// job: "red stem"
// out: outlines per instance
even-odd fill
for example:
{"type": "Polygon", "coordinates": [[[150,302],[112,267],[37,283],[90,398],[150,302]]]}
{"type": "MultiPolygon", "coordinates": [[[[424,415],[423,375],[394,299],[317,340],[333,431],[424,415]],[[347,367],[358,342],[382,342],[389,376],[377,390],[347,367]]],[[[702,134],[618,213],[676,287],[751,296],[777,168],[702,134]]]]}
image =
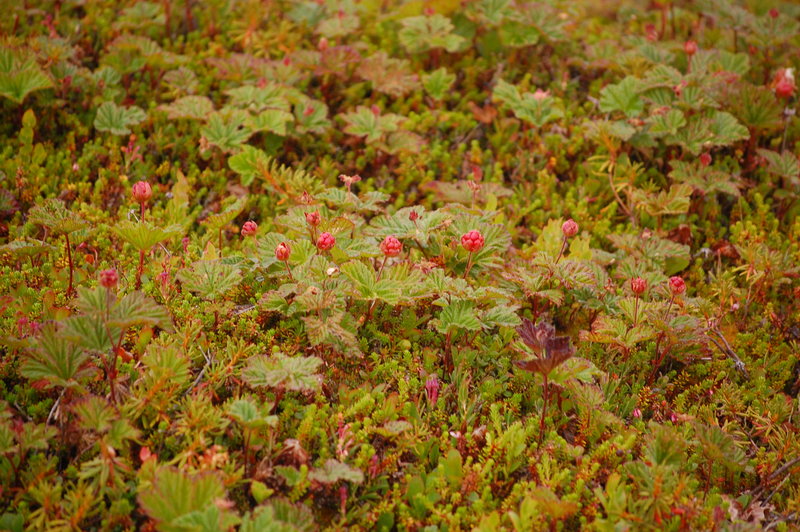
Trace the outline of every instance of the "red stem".
{"type": "Polygon", "coordinates": [[[68,298],[73,292],[73,263],[71,251],[71,247],[69,238],[68,234],[65,234],[66,248],[67,255],[68,259],[69,269],[69,278],[68,287],[66,295],[68,298]]]}

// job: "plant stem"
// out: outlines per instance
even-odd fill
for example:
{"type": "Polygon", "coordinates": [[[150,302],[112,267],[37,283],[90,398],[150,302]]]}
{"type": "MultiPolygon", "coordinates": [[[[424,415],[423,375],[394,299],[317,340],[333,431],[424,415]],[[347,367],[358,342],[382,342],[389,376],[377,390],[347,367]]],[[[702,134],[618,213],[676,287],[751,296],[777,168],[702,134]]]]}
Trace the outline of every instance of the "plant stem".
{"type": "Polygon", "coordinates": [[[294,280],[289,264],[288,260],[286,261],[284,261],[290,281],[294,282],[294,280]]]}
{"type": "Polygon", "coordinates": [[[69,277],[68,288],[66,293],[66,297],[70,297],[74,290],[73,287],[73,263],[70,244],[69,235],[65,233],[65,242],[68,261],[69,269],[69,277]]]}
{"type": "Polygon", "coordinates": [[[567,239],[568,238],[564,237],[562,243],[559,253],[555,262],[557,264],[560,260],[561,256],[562,257],[567,245],[567,239]]]}
{"type": "Polygon", "coordinates": [[[638,323],[638,310],[639,296],[637,293],[635,297],[634,316],[634,321],[633,326],[636,327],[638,323]]]}
{"type": "Polygon", "coordinates": [[[446,335],[445,354],[444,360],[445,364],[445,367],[448,372],[452,372],[453,368],[452,353],[452,331],[448,331],[446,335]]]}
{"type": "Polygon", "coordinates": [[[547,405],[549,397],[548,382],[548,375],[543,373],[543,407],[541,415],[540,424],[540,436],[539,440],[541,444],[544,440],[545,424],[546,417],[547,405]]]}
{"type": "Polygon", "coordinates": [[[465,279],[467,278],[472,266],[473,257],[473,253],[474,252],[470,251],[467,264],[463,278],[465,279]]]}
{"type": "Polygon", "coordinates": [[[141,288],[141,278],[143,271],[145,253],[144,250],[140,250],[139,255],[139,261],[137,271],[135,289],[138,290],[141,288]]]}

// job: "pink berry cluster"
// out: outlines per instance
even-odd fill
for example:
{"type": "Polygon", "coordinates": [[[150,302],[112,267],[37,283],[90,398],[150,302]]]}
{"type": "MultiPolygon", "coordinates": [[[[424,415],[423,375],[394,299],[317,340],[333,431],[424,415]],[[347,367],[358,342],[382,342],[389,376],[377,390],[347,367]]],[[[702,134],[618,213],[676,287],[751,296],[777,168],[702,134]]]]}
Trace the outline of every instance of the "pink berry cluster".
{"type": "Polygon", "coordinates": [[[482,234],[477,230],[471,230],[464,234],[461,238],[461,243],[464,249],[471,253],[476,252],[483,248],[485,242],[482,234]]]}
{"type": "Polygon", "coordinates": [[[380,243],[380,249],[384,256],[389,257],[394,257],[400,254],[402,250],[402,244],[396,237],[392,236],[388,236],[380,243]]]}

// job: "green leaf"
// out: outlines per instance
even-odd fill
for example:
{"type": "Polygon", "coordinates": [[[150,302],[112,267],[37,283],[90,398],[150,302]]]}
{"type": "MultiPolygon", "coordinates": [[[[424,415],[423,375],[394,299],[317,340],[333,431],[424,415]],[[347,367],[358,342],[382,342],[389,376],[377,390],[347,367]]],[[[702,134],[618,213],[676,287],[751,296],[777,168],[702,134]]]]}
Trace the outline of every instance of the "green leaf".
{"type": "Polygon", "coordinates": [[[0,96],[7,98],[20,106],[29,94],[36,91],[51,88],[53,83],[40,68],[36,67],[10,73],[0,73],[0,96]]]}
{"type": "Polygon", "coordinates": [[[418,16],[406,18],[400,21],[402,28],[398,35],[400,43],[411,53],[417,53],[439,48],[444,48],[449,52],[455,52],[466,42],[464,38],[454,33],[454,27],[450,19],[438,13],[430,16],[418,16]]]}
{"type": "Polygon", "coordinates": [[[230,223],[243,211],[247,201],[247,197],[240,197],[231,203],[220,212],[212,214],[202,221],[200,223],[208,228],[209,233],[214,234],[226,225],[230,223]]]}
{"type": "Polygon", "coordinates": [[[32,380],[47,380],[47,387],[81,388],[79,381],[90,376],[94,373],[94,368],[90,364],[90,358],[82,349],[76,346],[57,333],[55,327],[48,325],[43,328],[32,349],[25,353],[20,368],[20,375],[32,380]]]}
{"type": "Polygon", "coordinates": [[[686,125],[686,120],[682,111],[675,109],[670,109],[667,113],[654,116],[649,119],[650,125],[649,133],[656,137],[661,137],[667,135],[675,135],[682,128],[686,125]]]}
{"type": "Polygon", "coordinates": [[[145,112],[139,107],[133,106],[126,108],[118,106],[112,102],[105,102],[98,108],[94,123],[94,127],[99,131],[108,132],[115,135],[127,135],[131,133],[130,127],[138,124],[145,120],[147,116],[145,112]]]}
{"type": "Polygon", "coordinates": [[[55,233],[60,234],[68,234],[77,231],[86,227],[87,223],[74,212],[67,209],[63,202],[57,199],[52,198],[44,200],[41,204],[35,206],[30,209],[28,219],[31,223],[41,225],[46,227],[55,233]]]}
{"type": "Polygon", "coordinates": [[[713,141],[714,145],[729,146],[738,141],[749,138],[749,132],[744,126],[740,124],[734,116],[729,113],[721,111],[715,111],[712,116],[709,128],[714,137],[713,141]]]}
{"type": "Polygon", "coordinates": [[[227,414],[244,427],[253,429],[265,426],[276,426],[278,417],[274,416],[265,415],[256,403],[249,398],[244,398],[235,400],[229,403],[226,410],[227,414]]]}
{"type": "Polygon", "coordinates": [[[125,329],[135,326],[143,326],[158,327],[167,331],[172,331],[172,326],[170,317],[165,307],[159,305],[152,299],[139,292],[131,292],[118,301],[112,309],[108,322],[109,326],[125,329]]]}
{"type": "Polygon", "coordinates": [[[605,86],[600,94],[600,107],[601,111],[608,113],[619,111],[630,117],[636,117],[644,110],[644,104],[639,95],[640,85],[640,80],[632,76],[628,76],[617,84],[605,86]]]}
{"type": "Polygon", "coordinates": [[[438,332],[445,334],[453,332],[459,329],[464,329],[473,331],[481,329],[481,324],[476,315],[473,302],[465,300],[456,300],[445,306],[439,315],[438,320],[435,320],[434,324],[438,332]]]}
{"type": "Polygon", "coordinates": [[[428,74],[422,75],[423,85],[427,93],[435,100],[441,100],[446,96],[455,80],[456,76],[448,71],[446,67],[442,67],[428,74]]]}
{"type": "Polygon", "coordinates": [[[200,260],[193,264],[191,270],[184,270],[178,275],[178,279],[184,284],[187,289],[198,294],[206,300],[215,300],[222,297],[239,284],[241,280],[239,269],[220,260],[200,260]]]}
{"type": "Polygon", "coordinates": [[[281,110],[270,109],[262,112],[257,115],[250,117],[246,122],[247,128],[254,133],[264,131],[281,136],[286,136],[287,132],[287,125],[293,122],[294,116],[290,112],[281,110]]]}
{"type": "Polygon", "coordinates": [[[495,87],[493,94],[494,99],[501,101],[511,109],[517,118],[531,123],[538,127],[542,127],[549,122],[562,118],[564,114],[560,106],[560,100],[556,99],[541,91],[535,94],[529,93],[520,94],[516,87],[500,79],[495,87]]]}
{"type": "Polygon", "coordinates": [[[214,110],[214,106],[210,99],[204,96],[190,95],[178,99],[171,103],[159,106],[159,109],[167,113],[169,119],[186,119],[205,120],[214,110]]]}
{"type": "Polygon", "coordinates": [[[355,136],[365,137],[365,141],[369,143],[378,140],[385,134],[397,130],[404,117],[395,114],[391,114],[382,115],[365,106],[358,106],[356,111],[340,115],[346,124],[344,131],[355,136]]]}
{"type": "Polygon", "coordinates": [[[316,528],[313,513],[304,505],[294,505],[284,499],[272,499],[267,504],[257,507],[253,512],[252,516],[246,514],[242,521],[240,532],[313,532],[316,528]]]}
{"type": "Polygon", "coordinates": [[[385,279],[377,280],[377,275],[375,271],[359,261],[352,261],[340,266],[341,272],[351,280],[358,294],[365,300],[374,300],[379,299],[391,305],[395,304],[400,300],[401,292],[399,283],[394,282],[389,279],[385,279]]]}
{"type": "Polygon", "coordinates": [[[229,157],[228,162],[229,167],[241,176],[242,185],[249,186],[254,180],[268,165],[271,159],[268,155],[261,150],[248,145],[244,145],[239,153],[229,157]]]}
{"type": "Polygon", "coordinates": [[[758,152],[767,162],[767,171],[772,174],[777,175],[790,181],[798,184],[798,178],[800,178],[800,162],[795,154],[788,150],[779,153],[773,150],[759,149],[758,152]]]}
{"type": "Polygon", "coordinates": [[[223,115],[221,112],[215,112],[210,115],[206,125],[199,130],[202,136],[211,144],[216,146],[224,152],[231,152],[249,139],[253,132],[244,125],[249,118],[249,114],[243,111],[237,112],[229,112],[223,115]]]}
{"type": "Polygon", "coordinates": [[[214,473],[189,474],[175,468],[167,467],[162,467],[156,470],[152,483],[147,489],[140,490],[138,497],[140,505],[147,515],[158,523],[159,529],[168,532],[186,531],[185,527],[174,524],[177,519],[193,512],[200,512],[211,506],[215,506],[216,501],[225,496],[225,490],[222,482],[218,475],[214,473]]]}
{"type": "Polygon", "coordinates": [[[177,226],[171,226],[165,229],[155,226],[148,222],[134,222],[129,220],[125,220],[118,223],[111,228],[114,233],[118,235],[121,239],[130,244],[139,251],[143,251],[147,252],[156,244],[180,234],[182,230],[177,226]]]}
{"type": "Polygon", "coordinates": [[[363,472],[348,465],[333,459],[328,459],[322,467],[314,470],[309,474],[309,479],[324,484],[334,484],[340,480],[358,484],[363,483],[363,472]]]}
{"type": "Polygon", "coordinates": [[[242,378],[250,385],[256,387],[283,388],[293,391],[314,391],[320,388],[320,376],[315,373],[323,361],[316,357],[287,357],[279,352],[271,356],[258,356],[251,358],[248,365],[242,372],[242,378]]]}

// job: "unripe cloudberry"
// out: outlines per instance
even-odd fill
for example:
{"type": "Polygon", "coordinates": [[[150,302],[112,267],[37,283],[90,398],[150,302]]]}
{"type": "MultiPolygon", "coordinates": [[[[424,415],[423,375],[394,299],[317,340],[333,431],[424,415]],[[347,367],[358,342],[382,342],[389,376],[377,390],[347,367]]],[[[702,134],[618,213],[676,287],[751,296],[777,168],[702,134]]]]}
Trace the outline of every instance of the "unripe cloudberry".
{"type": "Polygon", "coordinates": [[[695,54],[698,50],[698,48],[697,43],[693,40],[687,40],[684,44],[684,50],[687,55],[691,56],[695,54]]]}
{"type": "Polygon", "coordinates": [[[291,253],[291,248],[286,242],[282,242],[276,246],[275,255],[277,260],[284,262],[288,261],[291,253]]]}
{"type": "Polygon", "coordinates": [[[309,212],[304,214],[307,222],[310,226],[315,227],[319,225],[321,220],[320,213],[317,211],[309,212]]]}
{"type": "Polygon", "coordinates": [[[333,235],[328,232],[323,232],[319,237],[316,244],[318,249],[323,251],[327,251],[331,249],[335,246],[336,241],[333,235]]]}
{"type": "Polygon", "coordinates": [[[383,254],[387,257],[394,257],[400,254],[402,250],[402,244],[396,237],[392,236],[388,236],[380,243],[380,249],[383,254]]]}
{"type": "Polygon", "coordinates": [[[461,238],[461,243],[465,250],[469,252],[476,252],[483,248],[484,244],[484,237],[479,231],[475,230],[471,230],[463,235],[461,238]]]}
{"type": "Polygon", "coordinates": [[[685,281],[679,276],[672,276],[669,280],[670,289],[673,295],[678,295],[684,293],[686,289],[685,281]]]}
{"type": "Polygon", "coordinates": [[[255,235],[258,228],[257,224],[253,221],[248,221],[243,224],[241,231],[241,235],[246,237],[255,235]]]}
{"type": "Polygon", "coordinates": [[[562,224],[562,233],[565,238],[569,238],[574,236],[578,233],[579,227],[577,223],[573,219],[569,219],[562,224]]]}
{"type": "Polygon", "coordinates": [[[145,203],[151,198],[152,194],[152,189],[150,184],[145,181],[139,181],[133,185],[132,190],[132,195],[135,200],[139,203],[145,203]]]}
{"type": "Polygon", "coordinates": [[[100,285],[108,289],[111,289],[117,286],[118,280],[118,272],[114,269],[109,269],[99,272],[99,281],[100,285]]]}
{"type": "Polygon", "coordinates": [[[638,296],[644,293],[647,287],[647,282],[643,278],[639,277],[635,277],[630,280],[630,286],[633,293],[638,296]]]}

